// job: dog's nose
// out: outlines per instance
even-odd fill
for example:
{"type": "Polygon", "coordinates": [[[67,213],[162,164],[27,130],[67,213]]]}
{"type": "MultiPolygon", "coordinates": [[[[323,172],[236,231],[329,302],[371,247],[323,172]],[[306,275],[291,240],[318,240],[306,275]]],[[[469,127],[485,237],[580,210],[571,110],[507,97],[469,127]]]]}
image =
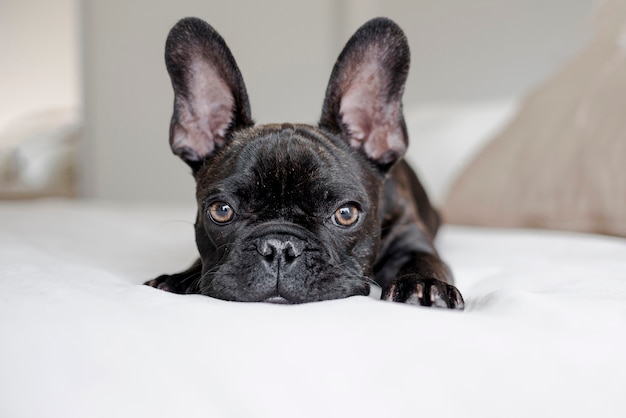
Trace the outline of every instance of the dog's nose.
{"type": "Polygon", "coordinates": [[[264,260],[271,264],[281,263],[290,264],[294,262],[302,253],[304,249],[304,244],[300,241],[291,237],[281,238],[272,237],[260,239],[257,243],[257,250],[264,260]]]}

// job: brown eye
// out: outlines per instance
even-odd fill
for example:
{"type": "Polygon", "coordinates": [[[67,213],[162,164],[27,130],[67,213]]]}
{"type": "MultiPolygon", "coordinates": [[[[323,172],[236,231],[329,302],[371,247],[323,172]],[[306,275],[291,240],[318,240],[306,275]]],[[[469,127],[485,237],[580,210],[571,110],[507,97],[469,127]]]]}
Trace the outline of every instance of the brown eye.
{"type": "Polygon", "coordinates": [[[230,205],[224,202],[218,201],[210,204],[208,212],[210,217],[215,223],[220,224],[226,224],[233,220],[234,215],[234,211],[230,205]]]}
{"type": "Polygon", "coordinates": [[[360,214],[359,210],[356,205],[352,204],[346,204],[337,209],[333,215],[332,219],[335,225],[343,227],[349,227],[354,225],[359,220],[360,214]]]}

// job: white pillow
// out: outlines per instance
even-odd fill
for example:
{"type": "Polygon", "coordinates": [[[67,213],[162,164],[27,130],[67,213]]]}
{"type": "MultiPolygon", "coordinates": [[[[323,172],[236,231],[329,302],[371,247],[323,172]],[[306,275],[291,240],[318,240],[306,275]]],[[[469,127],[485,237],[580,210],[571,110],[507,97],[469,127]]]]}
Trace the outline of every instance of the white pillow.
{"type": "Polygon", "coordinates": [[[80,129],[79,112],[74,109],[53,109],[27,115],[12,123],[0,133],[0,191],[21,192],[49,192],[66,188],[73,180],[76,170],[78,138],[80,129]]]}
{"type": "Polygon", "coordinates": [[[518,100],[511,100],[469,103],[420,105],[405,109],[405,116],[409,137],[409,146],[406,159],[417,172],[434,205],[441,205],[455,179],[478,152],[494,135],[508,123],[518,111],[518,100]]]}

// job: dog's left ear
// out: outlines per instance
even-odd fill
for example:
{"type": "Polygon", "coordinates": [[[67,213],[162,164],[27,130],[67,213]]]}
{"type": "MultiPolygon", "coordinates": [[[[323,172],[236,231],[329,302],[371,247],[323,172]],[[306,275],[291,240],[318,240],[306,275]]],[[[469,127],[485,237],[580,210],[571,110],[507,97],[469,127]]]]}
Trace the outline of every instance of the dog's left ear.
{"type": "Polygon", "coordinates": [[[228,140],[230,134],[235,130],[253,125],[247,93],[243,79],[236,63],[224,40],[209,24],[198,18],[186,18],[179,21],[171,30],[166,41],[165,60],[175,94],[173,114],[170,127],[170,144],[172,151],[192,167],[195,172],[205,159],[210,156],[228,140]]]}
{"type": "Polygon", "coordinates": [[[408,43],[402,30],[391,20],[384,18],[377,18],[369,21],[359,28],[343,49],[333,69],[327,89],[319,126],[342,134],[352,147],[362,152],[383,170],[387,170],[405,154],[408,142],[406,128],[402,112],[402,96],[409,68],[410,58],[408,43]]]}

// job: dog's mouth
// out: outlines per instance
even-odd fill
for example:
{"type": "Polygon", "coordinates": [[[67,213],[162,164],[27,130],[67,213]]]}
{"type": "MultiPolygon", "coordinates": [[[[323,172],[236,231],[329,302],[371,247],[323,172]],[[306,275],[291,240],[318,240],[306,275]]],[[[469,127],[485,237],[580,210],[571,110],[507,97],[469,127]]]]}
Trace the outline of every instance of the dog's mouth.
{"type": "Polygon", "coordinates": [[[281,296],[275,295],[263,300],[264,303],[281,304],[291,304],[293,303],[281,296]]]}

